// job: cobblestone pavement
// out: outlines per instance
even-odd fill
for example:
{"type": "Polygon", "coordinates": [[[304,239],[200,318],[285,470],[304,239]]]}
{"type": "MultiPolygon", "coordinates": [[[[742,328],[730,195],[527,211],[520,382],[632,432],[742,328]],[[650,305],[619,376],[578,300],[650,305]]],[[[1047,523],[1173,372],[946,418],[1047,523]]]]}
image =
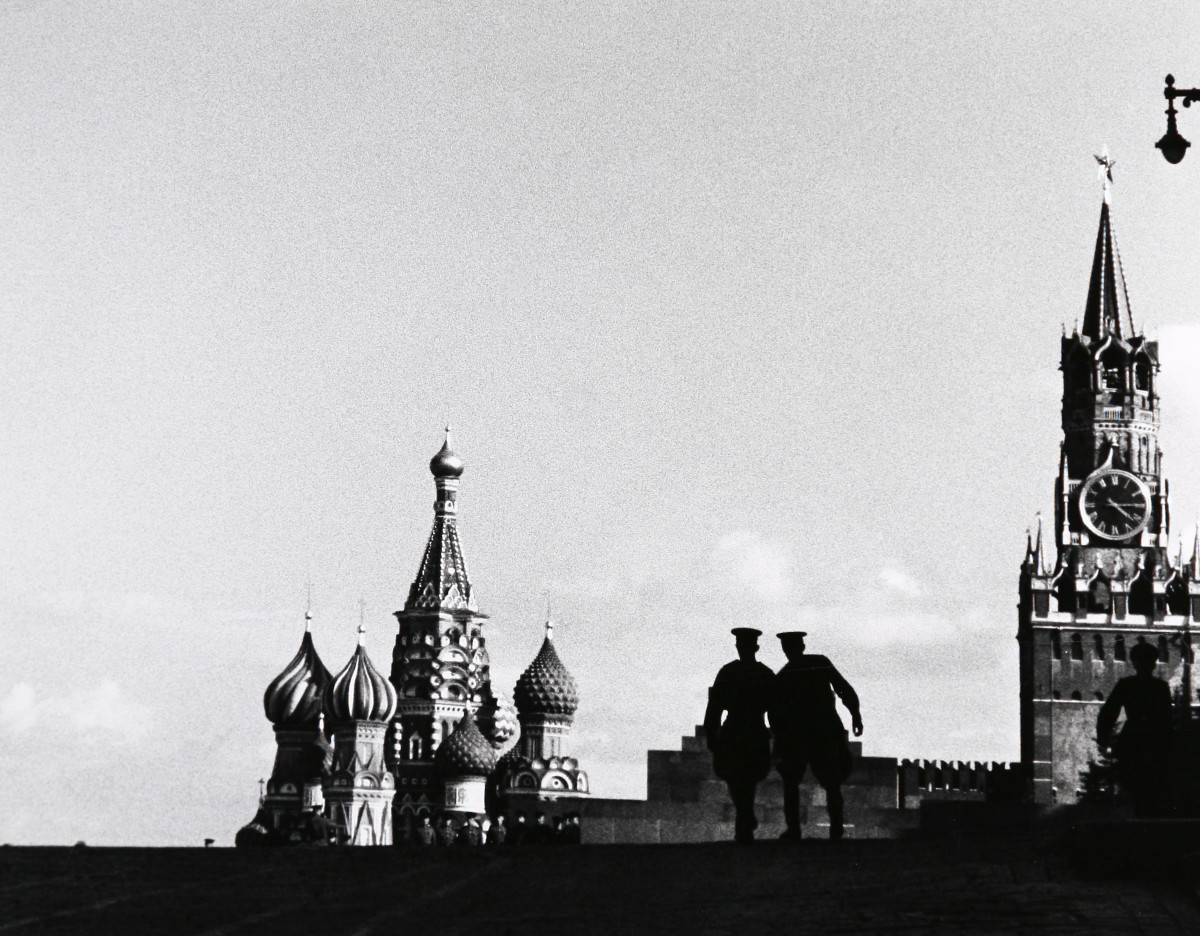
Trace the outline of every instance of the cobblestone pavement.
{"type": "Polygon", "coordinates": [[[620,934],[963,934],[1014,933],[1063,934],[1200,933],[1200,906],[1194,882],[1101,881],[1080,878],[1055,848],[1030,838],[979,838],[942,841],[857,841],[754,845],[605,846],[407,851],[392,849],[304,849],[252,851],[225,849],[66,849],[0,848],[0,933],[125,934],[389,934],[425,932],[504,936],[620,934]]]}

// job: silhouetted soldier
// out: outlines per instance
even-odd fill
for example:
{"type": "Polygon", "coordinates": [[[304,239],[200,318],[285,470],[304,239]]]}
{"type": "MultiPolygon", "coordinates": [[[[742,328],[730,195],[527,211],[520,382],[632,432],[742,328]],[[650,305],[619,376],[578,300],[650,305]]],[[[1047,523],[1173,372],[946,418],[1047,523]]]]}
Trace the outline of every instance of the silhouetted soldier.
{"type": "Polygon", "coordinates": [[[544,812],[539,811],[535,813],[533,825],[528,830],[526,842],[530,844],[541,845],[551,844],[553,841],[553,833],[551,828],[546,821],[546,816],[544,812]]]}
{"type": "Polygon", "coordinates": [[[799,814],[799,786],[809,765],[826,793],[830,822],[830,838],[837,841],[844,835],[844,802],[840,787],[852,770],[852,757],[847,745],[845,728],[836,712],[834,693],[851,713],[854,735],[859,737],[863,732],[858,696],[825,655],[805,655],[805,632],[795,631],[778,634],[788,662],[775,677],[770,720],[775,737],[774,757],[783,782],[786,830],[780,838],[794,840],[801,837],[799,814]]]}
{"type": "Polygon", "coordinates": [[[1172,708],[1170,690],[1167,682],[1152,675],[1159,657],[1155,647],[1141,642],[1129,652],[1136,674],[1119,680],[1101,709],[1097,721],[1097,739],[1102,748],[1112,747],[1116,761],[1118,781],[1132,802],[1138,816],[1149,816],[1163,813],[1169,800],[1169,755],[1172,708]],[[1110,739],[1121,709],[1125,712],[1126,722],[1114,744],[1110,739]]]}
{"type": "Polygon", "coordinates": [[[443,817],[437,829],[437,841],[439,846],[448,847],[455,844],[457,837],[457,832],[452,823],[452,820],[448,817],[443,817]]]}
{"type": "Polygon", "coordinates": [[[770,701],[774,676],[769,668],[756,660],[760,630],[739,627],[732,630],[739,659],[722,666],[709,692],[709,699],[704,721],[706,743],[713,756],[714,771],[727,785],[736,812],[735,842],[752,843],[757,822],[754,812],[755,787],[770,771],[770,734],[763,720],[770,701]]]}
{"type": "Polygon", "coordinates": [[[528,834],[528,827],[525,813],[519,810],[514,813],[514,820],[508,835],[508,844],[513,845],[520,845],[527,844],[528,834]]]}
{"type": "Polygon", "coordinates": [[[480,845],[482,841],[482,833],[478,819],[472,816],[463,822],[458,831],[456,837],[456,844],[462,846],[469,846],[471,847],[480,845]]]}
{"type": "Polygon", "coordinates": [[[486,841],[489,846],[499,846],[506,844],[507,834],[507,826],[504,814],[498,814],[487,831],[486,841]]]}
{"type": "Polygon", "coordinates": [[[437,836],[428,814],[422,814],[418,825],[415,831],[415,840],[419,846],[426,847],[430,847],[436,844],[437,836]]]}

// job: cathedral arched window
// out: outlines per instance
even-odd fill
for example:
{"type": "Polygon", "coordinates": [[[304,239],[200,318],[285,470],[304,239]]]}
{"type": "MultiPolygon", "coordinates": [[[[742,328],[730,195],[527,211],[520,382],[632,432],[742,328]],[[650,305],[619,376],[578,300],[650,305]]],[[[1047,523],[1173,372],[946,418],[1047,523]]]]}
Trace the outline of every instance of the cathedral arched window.
{"type": "Polygon", "coordinates": [[[415,732],[408,737],[407,759],[412,760],[421,760],[422,756],[422,740],[419,734],[415,732]]]}
{"type": "Polygon", "coordinates": [[[1139,359],[1134,366],[1135,386],[1138,391],[1148,392],[1150,388],[1150,367],[1149,362],[1143,359],[1139,359]]]}
{"type": "Polygon", "coordinates": [[[1060,634],[1054,631],[1051,635],[1051,649],[1053,658],[1060,661],[1062,657],[1062,646],[1060,634]]]}
{"type": "Polygon", "coordinates": [[[1070,698],[1074,701],[1082,701],[1082,697],[1080,691],[1073,691],[1070,698]]]}
{"type": "Polygon", "coordinates": [[[1168,641],[1165,636],[1160,636],[1157,643],[1158,655],[1158,663],[1165,664],[1169,663],[1170,655],[1168,641]]]}
{"type": "Polygon", "coordinates": [[[1101,661],[1105,660],[1105,648],[1103,635],[1097,633],[1094,637],[1094,659],[1101,661]]]}
{"type": "Polygon", "coordinates": [[[1105,354],[1101,362],[1101,377],[1103,389],[1110,391],[1119,391],[1124,389],[1124,362],[1120,353],[1114,349],[1105,354]]]}
{"type": "Polygon", "coordinates": [[[1113,660],[1126,661],[1127,657],[1125,639],[1123,635],[1119,635],[1115,637],[1114,643],[1113,660]]]}
{"type": "Polygon", "coordinates": [[[1076,633],[1071,636],[1070,648],[1071,660],[1083,660],[1083,651],[1082,636],[1076,633]]]}

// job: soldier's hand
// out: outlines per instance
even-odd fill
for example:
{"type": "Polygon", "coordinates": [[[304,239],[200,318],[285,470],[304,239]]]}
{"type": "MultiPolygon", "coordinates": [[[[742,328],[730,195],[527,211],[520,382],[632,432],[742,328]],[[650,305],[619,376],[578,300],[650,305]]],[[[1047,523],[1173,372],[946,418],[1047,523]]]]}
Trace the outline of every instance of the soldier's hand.
{"type": "Polygon", "coordinates": [[[852,728],[854,736],[857,737],[861,736],[863,732],[863,725],[861,717],[858,715],[854,715],[852,719],[852,728]]]}

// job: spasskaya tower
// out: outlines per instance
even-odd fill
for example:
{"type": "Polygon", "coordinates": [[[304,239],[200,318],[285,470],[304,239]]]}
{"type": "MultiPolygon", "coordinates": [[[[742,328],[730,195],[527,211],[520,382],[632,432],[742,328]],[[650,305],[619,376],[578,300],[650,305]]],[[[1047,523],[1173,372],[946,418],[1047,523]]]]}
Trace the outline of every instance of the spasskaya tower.
{"type": "Polygon", "coordinates": [[[1104,195],[1082,327],[1061,339],[1063,438],[1055,487],[1054,529],[1044,532],[1040,518],[1021,567],[1019,613],[1021,754],[1037,803],[1074,803],[1081,785],[1080,774],[1096,756],[1095,729],[1099,707],[1119,678],[1132,674],[1128,652],[1135,643],[1152,643],[1160,653],[1157,674],[1190,696],[1193,617],[1200,614],[1200,593],[1195,546],[1190,563],[1169,555],[1170,511],[1159,443],[1158,344],[1136,331],[1110,215],[1111,162],[1100,158],[1104,195]]]}

